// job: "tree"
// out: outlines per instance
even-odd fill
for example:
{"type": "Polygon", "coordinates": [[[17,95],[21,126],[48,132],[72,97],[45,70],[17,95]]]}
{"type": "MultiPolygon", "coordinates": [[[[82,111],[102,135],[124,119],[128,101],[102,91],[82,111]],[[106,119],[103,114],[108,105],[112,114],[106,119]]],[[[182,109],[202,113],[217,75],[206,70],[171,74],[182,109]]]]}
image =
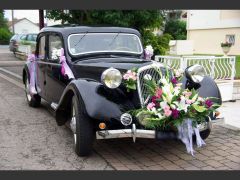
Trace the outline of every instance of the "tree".
{"type": "Polygon", "coordinates": [[[4,10],[0,10],[0,28],[8,28],[7,24],[7,20],[4,18],[4,10]]]}
{"type": "Polygon", "coordinates": [[[0,10],[0,44],[5,44],[9,43],[10,37],[11,39],[12,34],[9,30],[8,28],[7,21],[4,17],[4,11],[2,10],[0,10]]]}
{"type": "Polygon", "coordinates": [[[177,20],[170,20],[166,22],[164,33],[168,33],[168,34],[172,35],[172,37],[176,40],[186,40],[187,31],[186,28],[186,23],[185,21],[177,20]]]}
{"type": "MultiPolygon", "coordinates": [[[[154,29],[161,29],[165,18],[165,11],[155,10],[71,10],[67,11],[61,10],[50,10],[47,12],[47,16],[49,19],[60,20],[62,21],[62,24],[67,23],[71,24],[90,25],[106,25],[110,26],[129,27],[136,29],[143,35],[143,44],[146,45],[146,43],[151,44],[157,44],[159,37],[160,36],[156,36],[152,33],[154,29]],[[151,37],[152,42],[146,39],[147,37],[151,37]]],[[[165,52],[163,49],[167,49],[168,47],[161,48],[163,50],[157,50],[155,45],[154,50],[158,53],[160,52],[164,54],[165,52]]]]}

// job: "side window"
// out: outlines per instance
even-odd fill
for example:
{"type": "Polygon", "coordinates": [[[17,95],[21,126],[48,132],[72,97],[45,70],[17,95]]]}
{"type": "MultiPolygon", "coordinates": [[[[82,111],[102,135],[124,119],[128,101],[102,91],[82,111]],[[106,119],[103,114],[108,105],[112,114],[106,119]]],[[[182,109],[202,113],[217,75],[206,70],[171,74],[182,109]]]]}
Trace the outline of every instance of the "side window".
{"type": "Polygon", "coordinates": [[[52,61],[50,60],[57,62],[55,61],[59,61],[60,51],[62,47],[63,49],[63,46],[62,41],[60,36],[56,35],[49,35],[49,60],[52,61]]]}
{"type": "Polygon", "coordinates": [[[27,36],[28,35],[23,35],[19,38],[22,40],[26,40],[27,36]]]}
{"type": "Polygon", "coordinates": [[[43,37],[40,37],[38,49],[38,56],[41,60],[42,59],[45,57],[45,36],[41,36],[43,37]]]}

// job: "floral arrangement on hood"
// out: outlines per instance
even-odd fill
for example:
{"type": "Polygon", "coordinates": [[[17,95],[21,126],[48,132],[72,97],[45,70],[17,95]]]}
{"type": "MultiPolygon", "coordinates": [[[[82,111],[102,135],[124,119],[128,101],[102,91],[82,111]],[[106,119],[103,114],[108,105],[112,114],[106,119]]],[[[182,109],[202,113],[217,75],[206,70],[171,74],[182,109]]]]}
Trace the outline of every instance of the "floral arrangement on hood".
{"type": "Polygon", "coordinates": [[[153,79],[145,79],[145,85],[148,90],[150,99],[148,103],[143,108],[133,111],[133,115],[137,117],[140,123],[148,129],[160,130],[173,129],[179,133],[179,138],[183,141],[186,146],[189,153],[193,154],[192,143],[192,137],[194,130],[197,137],[197,143],[199,147],[206,143],[204,143],[199,134],[198,124],[205,122],[207,117],[220,106],[213,102],[211,98],[204,98],[200,97],[197,91],[193,89],[185,89],[181,88],[182,84],[178,82],[181,80],[183,71],[179,70],[174,70],[174,74],[171,78],[168,69],[165,76],[163,76],[160,69],[155,69],[160,75],[160,80],[161,81],[157,82],[153,79]]]}

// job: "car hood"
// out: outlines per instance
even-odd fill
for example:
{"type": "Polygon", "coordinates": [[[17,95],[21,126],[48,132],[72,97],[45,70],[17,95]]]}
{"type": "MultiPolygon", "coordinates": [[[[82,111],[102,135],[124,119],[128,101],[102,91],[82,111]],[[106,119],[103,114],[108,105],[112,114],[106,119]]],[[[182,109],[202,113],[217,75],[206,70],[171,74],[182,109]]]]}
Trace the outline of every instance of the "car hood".
{"type": "Polygon", "coordinates": [[[153,63],[153,61],[143,59],[131,58],[123,58],[119,57],[117,58],[103,58],[91,59],[79,61],[73,64],[73,68],[75,76],[75,77],[80,78],[89,78],[97,80],[100,80],[102,72],[108,68],[112,67],[117,69],[123,73],[130,69],[135,68],[139,68],[144,66],[149,65],[153,63]]]}

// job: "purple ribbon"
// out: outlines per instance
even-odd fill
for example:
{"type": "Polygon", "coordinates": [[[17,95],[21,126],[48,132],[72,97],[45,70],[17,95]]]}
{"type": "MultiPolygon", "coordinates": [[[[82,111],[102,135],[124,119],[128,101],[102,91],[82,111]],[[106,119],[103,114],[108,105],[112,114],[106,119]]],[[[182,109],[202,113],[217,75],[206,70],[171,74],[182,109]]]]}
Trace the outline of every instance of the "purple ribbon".
{"type": "Polygon", "coordinates": [[[34,54],[30,54],[27,59],[30,63],[30,80],[29,91],[31,95],[37,94],[38,93],[36,87],[36,56],[34,54]]]}
{"type": "Polygon", "coordinates": [[[66,61],[66,57],[64,55],[64,50],[62,47],[61,50],[60,60],[61,66],[61,74],[66,77],[68,77],[68,79],[74,79],[74,76],[71,70],[66,61]]]}
{"type": "Polygon", "coordinates": [[[193,128],[192,125],[192,120],[188,118],[184,120],[182,124],[177,127],[178,129],[178,137],[185,145],[188,153],[190,153],[193,157],[194,155],[193,142],[192,137],[195,131],[196,138],[196,142],[198,147],[201,147],[206,144],[205,143],[201,137],[198,128],[193,128]]]}

